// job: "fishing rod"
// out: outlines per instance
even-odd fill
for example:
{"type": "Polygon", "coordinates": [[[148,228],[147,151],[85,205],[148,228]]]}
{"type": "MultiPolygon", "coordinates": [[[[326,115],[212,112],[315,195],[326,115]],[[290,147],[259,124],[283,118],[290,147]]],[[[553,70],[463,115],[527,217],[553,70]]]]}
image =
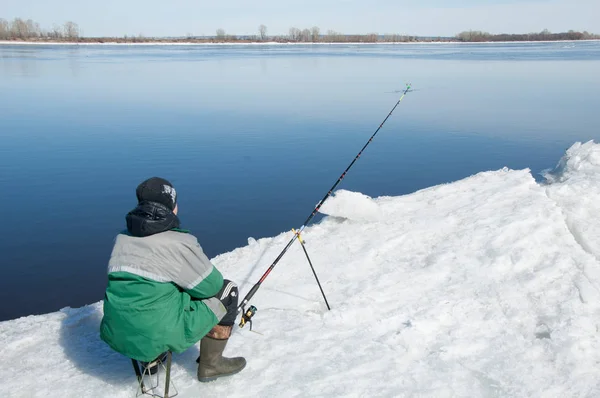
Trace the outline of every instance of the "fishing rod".
{"type": "MultiPolygon", "coordinates": [[[[312,219],[318,212],[323,204],[345,177],[349,170],[360,157],[369,144],[371,143],[379,131],[398,106],[408,92],[412,91],[409,83],[400,98],[373,134],[340,176],[327,193],[319,202],[313,211],[298,230],[293,230],[294,234],[291,239],[269,267],[258,281],[246,295],[242,301],[238,306],[237,312],[243,311],[239,326],[240,328],[244,327],[246,323],[251,322],[251,319],[257,310],[255,306],[250,306],[246,311],[246,306],[250,300],[255,294],[276,265],[285,254],[297,238],[302,242],[300,235],[312,219]]],[[[308,254],[305,252],[308,259],[308,254]]],[[[327,303],[328,309],[329,304],[327,303]]]]}

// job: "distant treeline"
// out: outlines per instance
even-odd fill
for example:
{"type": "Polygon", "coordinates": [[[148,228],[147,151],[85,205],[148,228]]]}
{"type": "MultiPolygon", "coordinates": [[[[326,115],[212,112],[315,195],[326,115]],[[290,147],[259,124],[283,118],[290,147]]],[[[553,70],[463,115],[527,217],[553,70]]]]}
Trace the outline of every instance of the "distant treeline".
{"type": "Polygon", "coordinates": [[[557,33],[552,33],[547,30],[545,30],[539,33],[517,34],[491,34],[486,32],[476,31],[466,31],[459,33],[456,37],[459,41],[468,42],[518,41],[550,41],[573,40],[581,40],[600,39],[600,35],[589,34],[587,31],[579,32],[571,30],[567,32],[557,33]]]}
{"type": "Polygon", "coordinates": [[[63,24],[54,24],[51,29],[40,28],[40,24],[30,19],[15,18],[12,22],[0,18],[0,40],[51,42],[76,42],[99,43],[107,42],[126,43],[165,43],[169,42],[192,43],[249,43],[260,42],[301,43],[347,43],[412,42],[475,42],[498,41],[548,41],[600,39],[600,36],[584,32],[569,31],[564,33],[552,33],[546,30],[539,33],[517,34],[491,34],[479,31],[468,31],[462,32],[453,37],[443,37],[439,36],[429,37],[403,35],[394,33],[382,34],[375,33],[365,34],[346,34],[330,30],[323,34],[317,25],[310,28],[300,29],[296,27],[290,28],[287,35],[276,35],[268,36],[266,25],[259,25],[256,35],[237,35],[227,34],[224,29],[217,29],[214,36],[196,36],[191,33],[178,37],[147,37],[143,34],[133,35],[125,35],[121,37],[84,37],[77,23],[68,21],[63,24]]]}
{"type": "Polygon", "coordinates": [[[61,25],[56,24],[50,29],[42,29],[38,23],[30,19],[24,20],[20,18],[16,18],[11,22],[4,19],[0,18],[0,40],[15,39],[23,40],[38,39],[77,39],[80,35],[80,30],[78,25],[72,21],[68,21],[61,25]]]}

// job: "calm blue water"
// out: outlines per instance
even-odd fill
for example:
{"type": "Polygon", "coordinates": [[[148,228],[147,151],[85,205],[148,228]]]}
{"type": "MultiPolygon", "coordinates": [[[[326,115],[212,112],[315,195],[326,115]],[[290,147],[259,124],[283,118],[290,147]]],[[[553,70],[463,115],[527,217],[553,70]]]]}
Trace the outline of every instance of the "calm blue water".
{"type": "Polygon", "coordinates": [[[181,222],[194,232],[210,257],[246,244],[248,237],[261,238],[299,227],[394,105],[405,82],[412,82],[413,88],[339,187],[373,196],[406,194],[426,187],[459,179],[484,170],[529,167],[535,175],[554,166],[571,143],[600,138],[600,42],[570,43],[443,45],[206,46],[28,46],[0,45],[0,193],[3,227],[0,232],[0,320],[88,304],[102,299],[106,281],[106,267],[114,235],[125,226],[125,214],[135,206],[135,186],[144,179],[156,175],[170,179],[178,189],[181,222]]]}

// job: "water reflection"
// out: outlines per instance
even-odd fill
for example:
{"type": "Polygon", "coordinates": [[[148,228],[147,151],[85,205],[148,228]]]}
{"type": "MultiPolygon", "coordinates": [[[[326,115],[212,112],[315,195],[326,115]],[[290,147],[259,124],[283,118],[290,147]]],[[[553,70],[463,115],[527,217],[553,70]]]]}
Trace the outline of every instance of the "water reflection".
{"type": "Polygon", "coordinates": [[[575,140],[599,139],[600,43],[577,43],[565,48],[558,44],[486,45],[324,46],[192,46],[183,47],[61,46],[0,46],[0,94],[0,121],[0,183],[10,194],[2,222],[9,227],[0,231],[4,278],[0,279],[0,301],[22,303],[12,308],[1,307],[0,320],[25,314],[51,311],[66,305],[77,306],[102,299],[105,265],[113,234],[123,227],[124,214],[134,205],[134,185],[151,175],[163,175],[181,187],[183,220],[201,239],[209,257],[245,244],[248,237],[270,236],[299,225],[396,102],[405,82],[412,82],[416,90],[409,94],[343,184],[344,189],[358,190],[372,196],[403,194],[486,170],[530,167],[534,174],[553,165],[575,140]],[[36,286],[34,297],[19,288],[25,284],[36,286]]]}

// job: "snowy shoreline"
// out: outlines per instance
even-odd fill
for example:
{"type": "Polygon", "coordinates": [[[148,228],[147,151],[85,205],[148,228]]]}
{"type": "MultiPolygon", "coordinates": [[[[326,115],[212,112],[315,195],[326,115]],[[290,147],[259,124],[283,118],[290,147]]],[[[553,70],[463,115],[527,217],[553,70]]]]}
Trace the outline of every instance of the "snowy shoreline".
{"type": "Polygon", "coordinates": [[[215,43],[172,42],[142,42],[138,43],[130,42],[83,42],[42,42],[20,41],[0,41],[0,45],[21,45],[44,46],[48,45],[67,46],[168,46],[328,46],[361,45],[367,46],[382,45],[450,45],[454,44],[459,45],[465,45],[472,44],[476,45],[489,44],[521,44],[544,43],[561,43],[600,42],[600,39],[590,39],[588,40],[561,40],[539,41],[494,41],[472,42],[448,41],[394,42],[375,42],[371,43],[363,42],[336,42],[332,43],[322,42],[313,43],[293,42],[249,42],[235,43],[231,42],[215,43]]]}
{"type": "MultiPolygon", "coordinates": [[[[244,355],[249,365],[238,375],[205,384],[195,380],[199,344],[173,356],[172,379],[181,397],[211,396],[410,397],[498,396],[545,397],[600,396],[600,338],[598,334],[600,310],[600,145],[590,141],[573,144],[542,183],[536,183],[529,169],[484,171],[451,183],[434,186],[403,196],[373,198],[339,188],[319,211],[327,217],[303,230],[308,250],[332,308],[328,312],[301,248],[294,244],[251,301],[257,308],[252,331],[236,328],[224,355],[244,355]]],[[[137,386],[130,360],[112,351],[99,338],[102,301],[90,305],[0,322],[0,385],[8,396],[133,397],[137,386]]],[[[250,237],[247,245],[210,259],[227,277],[238,282],[241,296],[245,295],[292,236],[291,230],[257,240],[250,237]]]]}

